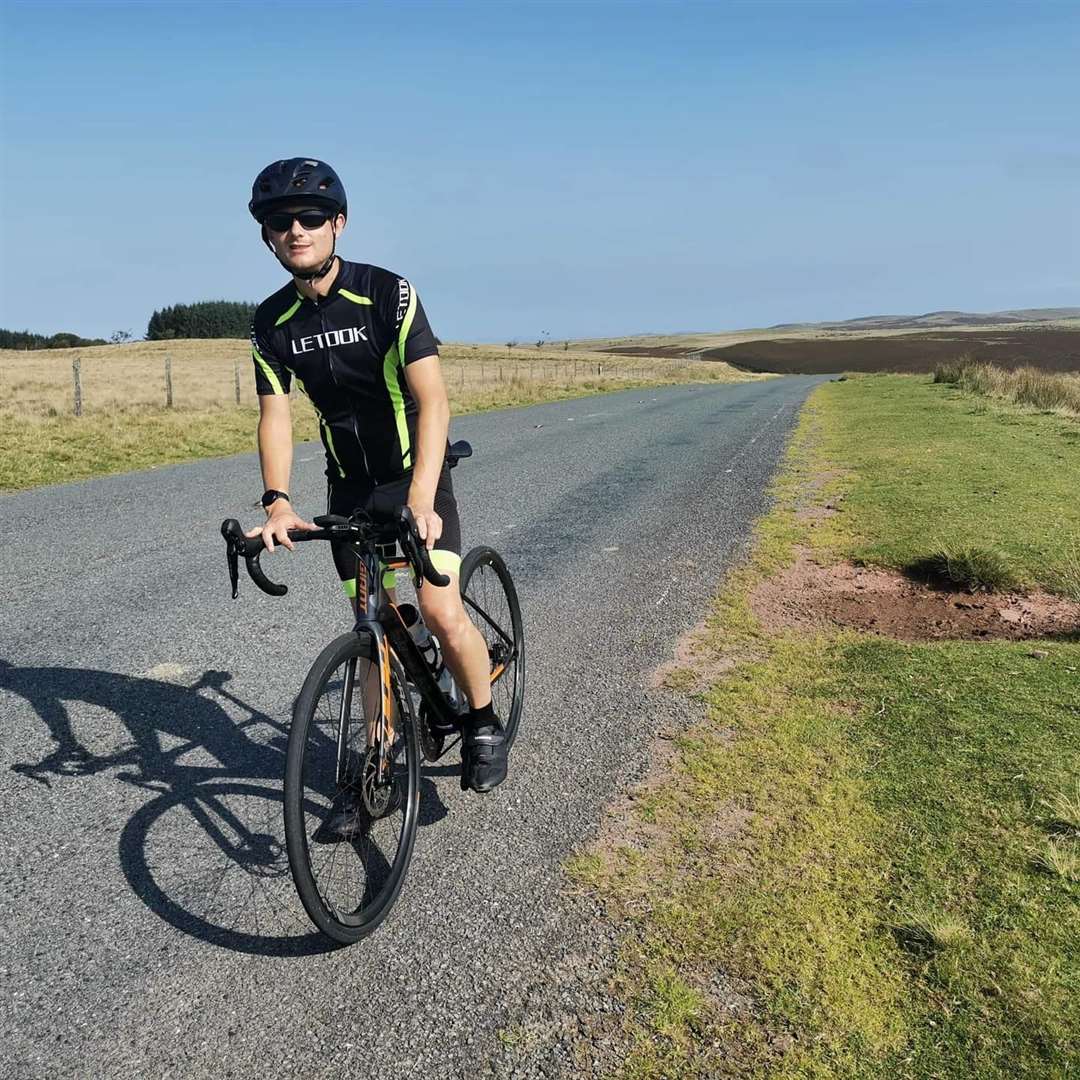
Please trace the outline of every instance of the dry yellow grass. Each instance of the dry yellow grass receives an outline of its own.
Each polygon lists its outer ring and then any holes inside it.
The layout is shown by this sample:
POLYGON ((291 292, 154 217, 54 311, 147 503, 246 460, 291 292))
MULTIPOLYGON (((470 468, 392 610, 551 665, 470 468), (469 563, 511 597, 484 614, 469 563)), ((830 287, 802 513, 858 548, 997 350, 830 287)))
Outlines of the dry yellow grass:
MULTIPOLYGON (((201 341, 142 342, 80 349, 29 351, 0 350, 0 417, 51 418, 73 413, 74 401, 73 361, 79 360, 83 415, 166 407, 165 362, 170 357, 174 408, 186 411, 236 407, 236 377, 240 377, 240 406, 255 406, 256 399, 250 347, 244 340, 217 339, 201 341)), ((613 383, 634 382, 736 381, 748 377, 729 366, 596 353, 585 350, 450 344, 441 349, 444 374, 450 393, 460 407, 471 408, 490 397, 513 404, 514 390, 522 400, 535 400, 540 387, 566 388, 588 383, 591 389, 602 389, 613 383)))
MULTIPOLYGON (((253 449, 257 404, 249 345, 243 340, 144 342, 70 350, 0 351, 0 490, 15 489, 253 449), (73 363, 79 360, 83 415, 74 417, 73 363), (165 357, 170 357, 174 407, 165 408, 165 357), (236 396, 236 377, 240 381, 240 405, 236 396)), ((453 413, 528 404, 639 385, 741 381, 753 378, 724 364, 631 357, 564 349, 450 344, 440 350, 453 413)), ((294 428, 297 439, 316 438, 315 415, 308 401, 294 393, 294 428)))
POLYGON ((939 364, 934 373, 934 381, 953 384, 962 390, 1061 415, 1072 417, 1080 416, 1080 376, 1066 373, 1050 373, 1028 366, 1010 370, 964 356, 951 363, 939 364))

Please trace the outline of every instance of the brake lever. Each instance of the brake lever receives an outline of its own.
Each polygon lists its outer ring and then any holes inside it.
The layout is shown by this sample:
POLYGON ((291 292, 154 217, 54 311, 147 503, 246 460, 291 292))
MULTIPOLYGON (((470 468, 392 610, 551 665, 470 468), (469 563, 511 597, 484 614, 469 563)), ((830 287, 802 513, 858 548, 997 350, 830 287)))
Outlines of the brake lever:
POLYGON ((227 519, 222 523, 221 532, 226 541, 227 549, 227 557, 232 599, 238 599, 238 582, 239 578, 238 561, 238 550, 237 539, 243 540, 243 532, 238 522, 234 519, 227 519))
POLYGON ((438 587, 444 587, 450 584, 450 577, 436 570, 432 563, 427 548, 419 537, 414 516, 410 508, 406 505, 399 509, 399 530, 403 547, 408 546, 414 579, 414 587, 419 589, 425 579, 438 587))
POLYGON ((418 549, 416 525, 414 516, 411 510, 406 504, 399 508, 399 536, 412 572, 414 589, 420 590, 423 581, 422 566, 418 549))

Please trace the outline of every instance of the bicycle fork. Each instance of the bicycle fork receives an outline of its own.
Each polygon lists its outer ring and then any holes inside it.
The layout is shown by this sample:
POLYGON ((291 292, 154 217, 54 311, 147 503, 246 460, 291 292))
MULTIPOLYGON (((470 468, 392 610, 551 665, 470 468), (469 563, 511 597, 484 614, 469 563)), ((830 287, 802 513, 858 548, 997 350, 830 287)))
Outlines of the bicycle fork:
MULTIPOLYGON (((394 713, 394 698, 391 678, 390 645, 381 627, 358 623, 357 630, 371 635, 378 677, 378 691, 365 693, 374 689, 370 686, 360 689, 360 694, 365 725, 367 746, 373 749, 376 763, 375 787, 380 787, 390 783, 391 750, 395 736, 394 713)), ((350 785, 350 731, 352 727, 353 703, 356 693, 358 658, 354 657, 347 662, 338 721, 336 775, 338 787, 343 788, 350 785)))

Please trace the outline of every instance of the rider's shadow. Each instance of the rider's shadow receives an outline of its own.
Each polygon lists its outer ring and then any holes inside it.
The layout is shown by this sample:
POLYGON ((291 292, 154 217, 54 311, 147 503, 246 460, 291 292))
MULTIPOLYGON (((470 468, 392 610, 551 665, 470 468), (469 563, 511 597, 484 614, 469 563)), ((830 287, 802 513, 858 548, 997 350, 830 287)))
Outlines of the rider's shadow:
POLYGON ((0 659, 0 688, 25 698, 48 728, 56 746, 38 762, 13 764, 12 770, 26 779, 51 786, 59 778, 84 777, 116 769, 115 778, 158 794, 139 808, 121 830, 119 849, 120 866, 136 894, 155 912, 182 931, 238 951, 290 955, 317 953, 330 947, 297 911, 283 847, 281 793, 286 728, 227 691, 229 673, 209 671, 192 685, 91 670, 58 667, 18 667, 0 659), (84 703, 115 715, 128 731, 131 740, 104 753, 88 750, 76 732, 81 722, 73 703, 84 703), (242 722, 229 715, 226 704, 247 715, 242 722), (258 728, 259 741, 246 733, 258 728))

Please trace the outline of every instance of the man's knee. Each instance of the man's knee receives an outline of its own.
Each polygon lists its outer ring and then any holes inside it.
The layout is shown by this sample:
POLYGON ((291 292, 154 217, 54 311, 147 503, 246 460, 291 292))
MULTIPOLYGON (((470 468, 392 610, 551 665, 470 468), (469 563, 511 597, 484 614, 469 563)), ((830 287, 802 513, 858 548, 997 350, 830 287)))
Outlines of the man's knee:
POLYGON ((467 633, 471 625, 460 597, 456 578, 452 578, 451 585, 443 589, 435 589, 426 584, 420 591, 420 605, 424 620, 429 629, 444 643, 454 643, 467 633))

